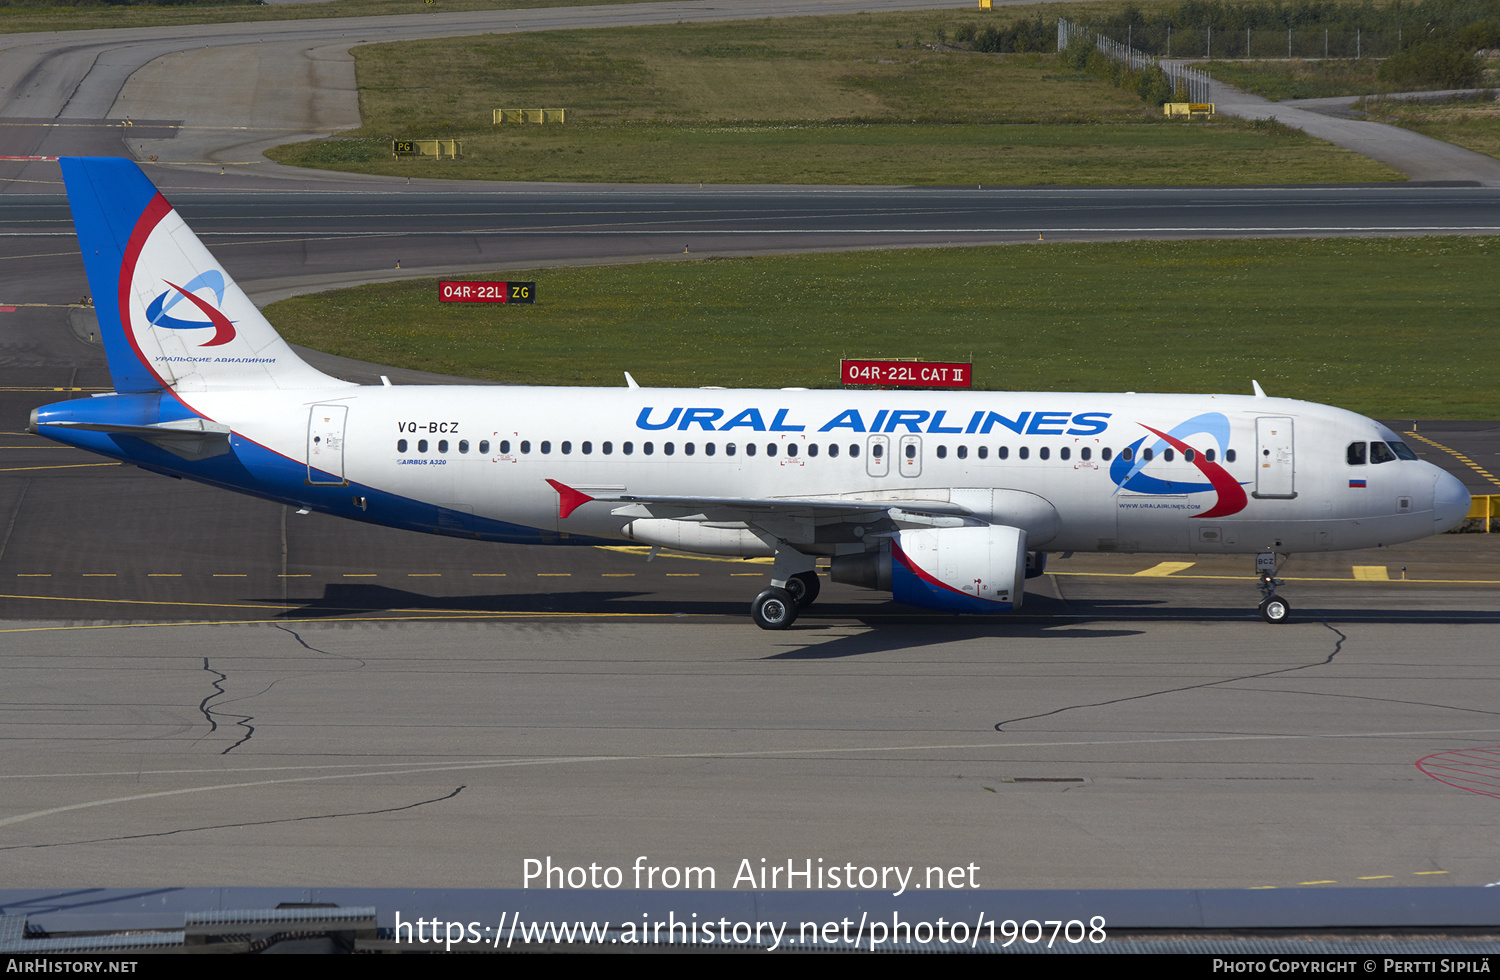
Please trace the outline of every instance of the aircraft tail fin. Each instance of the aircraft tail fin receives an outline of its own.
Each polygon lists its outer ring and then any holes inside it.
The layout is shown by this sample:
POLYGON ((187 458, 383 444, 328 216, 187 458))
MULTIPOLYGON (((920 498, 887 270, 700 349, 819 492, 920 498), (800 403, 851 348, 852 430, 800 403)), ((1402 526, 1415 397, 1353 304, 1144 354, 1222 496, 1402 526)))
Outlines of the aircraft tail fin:
POLYGON ((312 368, 293 352, 135 163, 121 158, 63 158, 60 162, 113 381, 118 392, 329 388, 346 384, 312 368))

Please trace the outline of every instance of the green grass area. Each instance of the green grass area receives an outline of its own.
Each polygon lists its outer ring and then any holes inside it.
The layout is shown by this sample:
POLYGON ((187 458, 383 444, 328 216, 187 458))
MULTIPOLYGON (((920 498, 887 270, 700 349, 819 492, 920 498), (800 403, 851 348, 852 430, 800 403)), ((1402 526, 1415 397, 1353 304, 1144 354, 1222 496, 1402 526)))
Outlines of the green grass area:
POLYGON ((1403 238, 1057 244, 844 253, 536 270, 493 277, 538 281, 535 306, 440 304, 435 281, 383 284, 285 300, 267 309, 268 316, 294 343, 378 363, 508 382, 616 386, 626 369, 647 386, 835 387, 840 357, 907 357, 974 362, 977 386, 992 389, 1248 392, 1253 377, 1271 394, 1326 402, 1378 417, 1500 418, 1493 349, 1500 316, 1493 299, 1498 238, 1403 238))
POLYGON ((268 155, 285 163, 379 174, 485 179, 656 182, 1212 184, 1395 180, 1402 177, 1384 166, 1286 129, 1223 119, 1190 125, 1169 121, 1135 95, 1059 65, 1055 55, 936 50, 932 38, 957 36, 964 26, 1057 15, 1053 7, 784 19, 740 23, 538 33, 369 46, 356 49, 363 127, 337 139, 281 148, 268 155), (465 149, 461 160, 392 159, 390 139, 461 138, 465 149), (493 108, 568 108, 565 125, 492 125, 493 108))
POLYGON ((1500 105, 1491 91, 1487 97, 1470 101, 1457 101, 1435 104, 1370 100, 1364 105, 1370 118, 1395 124, 1500 159, 1500 105))
MULTIPOLYGON (((1353 59, 1246 61, 1217 61, 1200 63, 1196 66, 1205 69, 1216 79, 1243 90, 1276 101, 1294 99, 1368 95, 1391 91, 1393 86, 1378 79, 1377 73, 1383 58, 1353 59)), ((1492 59, 1486 66, 1481 84, 1500 84, 1500 64, 1492 59)), ((1442 88, 1437 84, 1426 86, 1411 86, 1410 90, 1442 88)))
POLYGON ((1204 62, 1196 66, 1208 71, 1213 78, 1245 91, 1276 101, 1294 99, 1365 95, 1382 90, 1376 77, 1379 61, 1375 59, 1354 59, 1306 60, 1296 59, 1283 61, 1204 62))
POLYGON ((207 5, 129 6, 99 4, 92 6, 66 6, 40 2, 13 2, 0 7, 0 34, 87 29, 279 21, 405 14, 447 13, 486 10, 551 7, 636 2, 644 0, 433 0, 334 0, 317 3, 265 5, 249 2, 207 5))
POLYGON ((1365 158, 1340 156, 1302 133, 1236 119, 1217 123, 978 125, 836 123, 687 125, 653 125, 544 131, 542 126, 520 138, 465 143, 466 161, 391 160, 389 140, 336 140, 311 144, 284 160, 308 166, 410 176, 555 181, 852 184, 1164 185, 1346 182, 1400 179, 1393 171, 1365 158))

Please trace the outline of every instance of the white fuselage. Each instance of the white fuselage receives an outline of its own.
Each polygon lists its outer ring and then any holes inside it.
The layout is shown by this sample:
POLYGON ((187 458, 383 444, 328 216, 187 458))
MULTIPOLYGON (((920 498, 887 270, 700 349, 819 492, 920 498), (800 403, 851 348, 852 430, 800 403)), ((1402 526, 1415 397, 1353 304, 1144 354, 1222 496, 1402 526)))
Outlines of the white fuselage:
MULTIPOLYGON (((618 502, 591 501, 562 519, 551 479, 584 492, 707 498, 880 498, 958 501, 980 520, 1026 527, 1032 550, 1228 553, 1321 551, 1365 548, 1428 536, 1451 525, 1461 486, 1437 467, 1412 459, 1351 464, 1347 452, 1350 443, 1397 440, 1377 422, 1338 409, 1290 399, 1226 395, 496 387, 384 387, 302 391, 212 392, 185 396, 195 410, 291 461, 316 461, 312 484, 341 481, 450 511, 543 532, 641 541, 618 502), (1228 507, 1206 473, 1214 464, 1243 489, 1243 506, 1228 507)), ((339 495, 316 491, 307 498, 315 508, 380 523, 410 524, 381 515, 377 501, 351 511, 339 495)), ((860 547, 852 538, 819 540, 815 533, 796 546, 812 554, 843 553, 860 547)), ((705 551, 763 554, 757 540, 720 535, 705 551)))

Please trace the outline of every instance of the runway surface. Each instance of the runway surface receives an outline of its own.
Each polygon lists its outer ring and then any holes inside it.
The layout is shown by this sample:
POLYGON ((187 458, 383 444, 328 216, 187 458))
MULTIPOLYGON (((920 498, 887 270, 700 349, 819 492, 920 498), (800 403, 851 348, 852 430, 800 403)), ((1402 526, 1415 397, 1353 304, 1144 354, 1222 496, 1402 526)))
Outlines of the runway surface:
POLYGON ((623 622, 580 620, 122 627, 10 623, 5 638, 5 816, 0 819, 0 870, 13 886, 228 884, 520 887, 527 857, 574 865, 713 866, 724 889, 743 861, 973 866, 979 888, 1256 887, 1482 884, 1499 879, 1493 846, 1500 819, 1492 770, 1500 756, 1494 645, 1473 640, 1494 630, 1495 605, 1447 591, 1422 595, 1421 606, 1486 617, 1488 626, 1339 618, 1284 627, 1204 618, 863 625, 804 619, 786 635, 691 616, 623 622))

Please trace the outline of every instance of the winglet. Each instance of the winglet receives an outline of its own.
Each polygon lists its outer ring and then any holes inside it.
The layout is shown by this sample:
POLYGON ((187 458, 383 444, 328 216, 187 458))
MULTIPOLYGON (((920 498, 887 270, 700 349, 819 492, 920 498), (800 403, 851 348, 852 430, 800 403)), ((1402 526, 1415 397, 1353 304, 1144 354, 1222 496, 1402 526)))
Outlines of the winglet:
POLYGON ((628 387, 634 389, 641 387, 627 370, 624 374, 628 387))
POLYGON ((1267 397, 1263 389, 1256 380, 1252 380, 1253 393, 1256 398, 1263 398, 1267 397))
POLYGON ((574 510, 586 503, 593 501, 592 497, 555 480, 547 479, 546 482, 554 488, 559 495, 558 518, 563 519, 568 518, 574 510))

